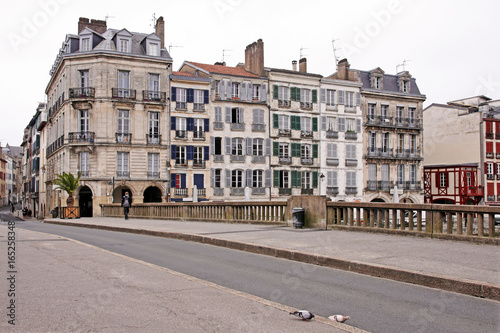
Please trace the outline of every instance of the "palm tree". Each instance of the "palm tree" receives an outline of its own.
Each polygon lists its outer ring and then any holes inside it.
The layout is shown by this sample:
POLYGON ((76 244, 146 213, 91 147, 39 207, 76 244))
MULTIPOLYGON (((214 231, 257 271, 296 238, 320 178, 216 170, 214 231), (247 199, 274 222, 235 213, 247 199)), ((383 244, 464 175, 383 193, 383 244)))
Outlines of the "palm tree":
POLYGON ((74 191, 78 188, 81 175, 81 172, 78 173, 78 177, 76 179, 73 174, 63 172, 63 174, 56 175, 56 177, 53 181, 53 184, 57 186, 57 188, 67 192, 69 196, 66 201, 68 206, 74 206, 74 200, 73 195, 74 191))

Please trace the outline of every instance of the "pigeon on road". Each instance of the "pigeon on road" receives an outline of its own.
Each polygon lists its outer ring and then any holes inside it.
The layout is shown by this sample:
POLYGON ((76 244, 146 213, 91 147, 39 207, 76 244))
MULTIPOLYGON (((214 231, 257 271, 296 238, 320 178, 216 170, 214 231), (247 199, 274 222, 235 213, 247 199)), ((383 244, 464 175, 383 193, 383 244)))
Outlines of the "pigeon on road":
POLYGON ((334 321, 342 323, 351 318, 349 316, 337 315, 331 315, 333 316, 329 316, 328 318, 334 321))
POLYGON ((303 320, 307 321, 312 319, 313 317, 314 319, 314 314, 306 310, 301 310, 297 311, 291 312, 288 314, 293 315, 303 320))

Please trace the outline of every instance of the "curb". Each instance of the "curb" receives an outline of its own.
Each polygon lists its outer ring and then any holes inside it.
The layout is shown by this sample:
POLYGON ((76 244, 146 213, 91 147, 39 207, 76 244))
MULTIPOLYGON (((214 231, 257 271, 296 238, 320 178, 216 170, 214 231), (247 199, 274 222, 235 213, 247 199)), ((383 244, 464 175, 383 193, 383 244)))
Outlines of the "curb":
POLYGON ((153 236, 196 242, 239 250, 264 255, 337 269, 377 277, 449 291, 493 300, 500 301, 500 286, 493 285, 477 281, 438 275, 426 274, 414 271, 393 268, 385 266, 345 260, 336 258, 290 250, 222 239, 198 235, 161 231, 97 225, 72 222, 54 221, 46 221, 43 223, 82 227, 111 231, 153 236))

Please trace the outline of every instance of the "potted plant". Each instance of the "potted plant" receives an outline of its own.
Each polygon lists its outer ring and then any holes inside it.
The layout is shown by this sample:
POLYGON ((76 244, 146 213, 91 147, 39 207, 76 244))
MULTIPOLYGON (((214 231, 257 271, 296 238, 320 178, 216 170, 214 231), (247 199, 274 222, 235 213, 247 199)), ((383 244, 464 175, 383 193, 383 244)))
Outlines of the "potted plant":
POLYGON ((67 173, 63 172, 63 174, 58 174, 54 180, 53 179, 53 184, 57 186, 58 189, 65 191, 69 195, 66 201, 67 205, 62 211, 61 218, 67 217, 70 218, 72 217, 79 218, 79 212, 78 207, 74 207, 74 199, 73 195, 74 191, 78 188, 80 179, 82 174, 83 173, 79 172, 77 178, 71 173, 67 173))

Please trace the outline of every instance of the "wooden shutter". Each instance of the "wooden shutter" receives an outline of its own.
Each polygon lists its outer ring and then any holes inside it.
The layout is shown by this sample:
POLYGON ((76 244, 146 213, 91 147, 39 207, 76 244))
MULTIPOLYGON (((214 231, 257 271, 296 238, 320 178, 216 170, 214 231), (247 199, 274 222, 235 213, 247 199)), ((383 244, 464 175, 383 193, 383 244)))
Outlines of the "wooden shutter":
POLYGON ((318 186, 318 173, 317 171, 313 171, 312 174, 312 186, 313 188, 317 188, 318 186))
POLYGON ((342 90, 339 90, 338 93, 338 104, 343 105, 345 104, 344 99, 344 93, 346 93, 342 90))
POLYGON ((210 120, 207 118, 205 119, 204 120, 204 132, 209 132, 209 124, 210 120))
POLYGON ((231 123, 232 121, 232 114, 230 106, 225 108, 226 112, 225 117, 225 122, 227 123, 231 123))
POLYGON ((270 156, 271 154, 271 140, 270 138, 266 138, 265 141, 265 154, 266 156, 270 156))
POLYGON ((194 156, 194 146, 187 146, 186 149, 187 160, 193 160, 194 156))
POLYGON ((209 146, 204 146, 204 159, 205 161, 209 160, 210 150, 209 146))
POLYGON ((253 187, 252 180, 252 169, 247 169, 245 170, 246 176, 246 187, 252 188, 253 187))
POLYGON ((241 100, 243 101, 247 100, 247 84, 246 82, 242 82, 241 85, 241 100))
POLYGON ((246 155, 251 156, 253 155, 253 139, 249 137, 247 137, 246 140, 246 155))
POLYGON ((312 157, 314 158, 318 158, 318 144, 313 144, 312 147, 312 155, 313 155, 312 157))
POLYGON ((312 120, 312 130, 314 131, 318 131, 318 119, 317 117, 313 117, 312 120))
POLYGON ((203 90, 203 96, 204 104, 209 104, 209 90, 203 90))
POLYGON ((171 119, 171 130, 176 130, 176 117, 172 116, 171 119))
POLYGON ((357 92, 356 95, 356 106, 360 106, 361 104, 361 97, 359 92, 357 92))
POLYGON ((171 145, 171 159, 175 160, 176 158, 176 152, 177 146, 175 145, 171 145))
POLYGON ((279 156, 279 142, 275 141, 273 141, 273 156, 279 156))
POLYGON ((210 148, 211 154, 214 154, 215 152, 215 137, 211 136, 210 139, 210 148))
POLYGON ((226 186, 227 188, 231 188, 231 170, 227 169, 225 169, 226 182, 226 186))
POLYGON ((356 119, 356 131, 357 133, 361 133, 362 130, 361 125, 361 119, 356 119))
POLYGON ((320 103, 326 103, 326 90, 324 89, 320 89, 320 103))
POLYGON ((267 101, 267 83, 263 83, 261 87, 261 101, 267 101))
POLYGON ((176 100, 176 87, 172 87, 171 90, 171 101, 175 102, 176 100))
POLYGON ((278 114, 273 114, 273 128, 279 128, 279 118, 278 114))
POLYGON ((277 85, 273 85, 273 99, 279 99, 279 86, 277 85))
POLYGON ((266 187, 270 188, 271 186, 271 171, 270 169, 266 169, 265 172, 265 187, 266 187))
POLYGON ((215 171, 212 167, 210 170, 210 186, 211 188, 215 188, 215 171))
POLYGON ((313 90, 312 91, 312 103, 317 103, 317 90, 315 89, 313 90))
POLYGON ((247 83, 247 99, 248 101, 252 101, 253 99, 253 84, 251 83, 247 83))
POLYGON ((273 186, 275 187, 279 187, 279 185, 280 171, 278 170, 273 170, 273 186))
POLYGON ((231 143, 231 138, 227 137, 225 138, 226 144, 226 155, 230 155, 232 154, 231 143))

